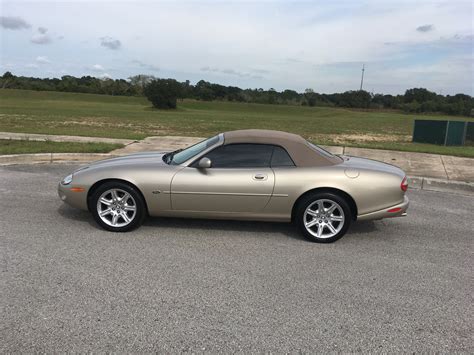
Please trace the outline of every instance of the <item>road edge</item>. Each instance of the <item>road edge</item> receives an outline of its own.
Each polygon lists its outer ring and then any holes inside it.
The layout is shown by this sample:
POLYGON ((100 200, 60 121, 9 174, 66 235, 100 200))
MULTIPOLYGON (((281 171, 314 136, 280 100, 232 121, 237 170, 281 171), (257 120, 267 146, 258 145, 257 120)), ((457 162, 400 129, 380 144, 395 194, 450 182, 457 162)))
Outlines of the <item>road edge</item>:
POLYGON ((432 191, 441 192, 447 192, 459 194, 465 194, 474 195, 474 182, 467 182, 451 180, 447 180, 427 177, 412 176, 408 176, 409 189, 432 191))

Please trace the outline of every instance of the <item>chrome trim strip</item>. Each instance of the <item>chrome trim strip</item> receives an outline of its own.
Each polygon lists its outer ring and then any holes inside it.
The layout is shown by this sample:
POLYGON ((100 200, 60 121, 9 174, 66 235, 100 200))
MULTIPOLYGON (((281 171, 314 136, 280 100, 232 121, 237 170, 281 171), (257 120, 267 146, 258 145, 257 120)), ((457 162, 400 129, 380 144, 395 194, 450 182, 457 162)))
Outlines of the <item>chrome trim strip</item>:
POLYGON ((187 194, 206 195, 222 195, 241 196, 264 196, 268 197, 272 196, 271 194, 267 194, 249 193, 234 193, 228 192, 230 193, 224 192, 201 192, 181 191, 172 191, 171 194, 187 194))
POLYGON ((162 191, 163 194, 172 194, 170 193, 177 194, 189 194, 210 195, 232 195, 253 196, 261 196, 282 197, 287 197, 290 195, 286 194, 260 194, 240 193, 229 193, 209 192, 194 192, 182 191, 176 192, 166 191, 162 191))

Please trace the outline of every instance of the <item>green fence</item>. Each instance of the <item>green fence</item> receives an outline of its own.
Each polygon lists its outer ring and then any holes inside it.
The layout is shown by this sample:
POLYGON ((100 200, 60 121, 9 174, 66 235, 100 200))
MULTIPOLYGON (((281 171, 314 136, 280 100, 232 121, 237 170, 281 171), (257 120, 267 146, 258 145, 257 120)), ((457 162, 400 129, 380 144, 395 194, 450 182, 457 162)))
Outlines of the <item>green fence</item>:
POLYGON ((474 146, 474 122, 468 122, 465 139, 465 145, 472 146, 474 146))
POLYGON ((414 125, 413 138, 413 142, 451 146, 474 145, 474 122, 454 121, 426 120, 415 120, 414 125))

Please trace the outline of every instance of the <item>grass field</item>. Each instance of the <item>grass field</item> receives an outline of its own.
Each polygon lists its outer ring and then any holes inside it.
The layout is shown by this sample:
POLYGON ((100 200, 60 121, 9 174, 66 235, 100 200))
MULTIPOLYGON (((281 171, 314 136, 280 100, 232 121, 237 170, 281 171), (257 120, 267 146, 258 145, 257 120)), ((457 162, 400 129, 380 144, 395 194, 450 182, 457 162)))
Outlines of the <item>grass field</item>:
POLYGON ((96 143, 59 142, 21 140, 8 140, 0 139, 0 154, 16 154, 39 153, 106 153, 124 146, 120 144, 96 143))
MULTIPOLYGON (((179 109, 174 111, 154 110, 145 98, 133 97, 118 97, 101 95, 0 89, 0 131, 28 133, 56 134, 136 139, 140 139, 154 135, 209 136, 219 132, 236 129, 254 128, 275 129, 297 133, 317 143, 329 145, 339 145, 423 152, 474 157, 474 147, 448 147, 410 143, 414 118, 437 119, 445 119, 449 117, 438 115, 406 115, 398 112, 358 111, 336 108, 251 104, 224 102, 204 102, 188 100, 178 103, 179 109)), ((459 120, 473 120, 468 118, 450 117, 459 120)))

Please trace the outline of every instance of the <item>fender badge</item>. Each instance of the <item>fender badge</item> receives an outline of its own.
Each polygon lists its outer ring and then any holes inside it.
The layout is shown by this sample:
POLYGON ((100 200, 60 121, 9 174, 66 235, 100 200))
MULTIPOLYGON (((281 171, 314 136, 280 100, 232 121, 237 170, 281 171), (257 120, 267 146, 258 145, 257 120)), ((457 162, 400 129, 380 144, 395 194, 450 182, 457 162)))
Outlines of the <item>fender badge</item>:
POLYGON ((154 194, 159 194, 162 192, 159 190, 155 190, 151 192, 154 194))

